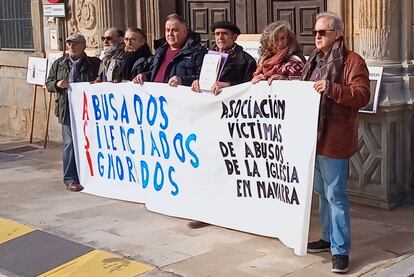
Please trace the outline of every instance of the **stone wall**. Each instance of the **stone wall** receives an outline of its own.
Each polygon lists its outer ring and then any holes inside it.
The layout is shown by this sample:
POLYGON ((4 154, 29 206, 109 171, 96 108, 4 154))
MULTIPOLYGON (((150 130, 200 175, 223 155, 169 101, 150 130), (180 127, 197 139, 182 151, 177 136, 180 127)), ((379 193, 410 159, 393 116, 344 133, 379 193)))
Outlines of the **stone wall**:
MULTIPOLYGON (((33 86, 26 83, 27 61, 29 56, 44 57, 43 17, 41 17, 42 0, 31 0, 34 51, 0 51, 0 133, 5 135, 23 137, 29 138, 31 119, 31 114, 33 95, 33 86)), ((49 97, 49 93, 45 93, 40 86, 37 91, 37 95, 34 132, 34 138, 39 140, 44 138, 46 123, 46 116, 47 104, 49 97)), ((51 115, 49 138, 52 140, 60 140, 60 127, 55 117, 51 115)))
MULTIPOLYGON (((27 84, 26 79, 26 68, 4 66, 0 66, 0 85, 1 89, 0 98, 0 133, 12 136, 25 137, 29 138, 31 123, 31 113, 34 93, 33 89, 33 85, 27 84)), ((44 139, 45 133, 49 95, 42 87, 38 87, 37 92, 37 98, 35 112, 34 136, 35 140, 44 139)), ((50 120, 49 131, 49 140, 59 141, 61 136, 60 131, 60 126, 52 113, 50 120)))

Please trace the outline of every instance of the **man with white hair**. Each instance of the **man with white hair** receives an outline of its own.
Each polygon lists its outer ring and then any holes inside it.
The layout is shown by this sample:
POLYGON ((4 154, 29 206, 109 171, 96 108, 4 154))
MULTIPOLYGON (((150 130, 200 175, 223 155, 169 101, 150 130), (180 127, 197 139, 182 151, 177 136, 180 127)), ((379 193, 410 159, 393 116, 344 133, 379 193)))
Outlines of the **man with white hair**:
POLYGON ((124 47, 125 47, 124 40, 124 32, 114 27, 111 27, 105 31, 102 40, 104 43, 104 55, 101 66, 99 70, 97 81, 104 82, 122 82, 122 76, 121 63, 123 58, 125 54, 124 47))
POLYGON ((95 57, 90 57, 86 55, 84 51, 86 47, 86 41, 83 35, 79 34, 71 34, 66 40, 68 53, 54 62, 51 67, 46 84, 48 91, 55 93, 55 114, 62 125, 63 157, 63 180, 68 191, 81 191, 83 188, 79 181, 75 159, 74 151, 71 128, 68 98, 68 93, 69 83, 78 82, 90 82, 96 79, 100 63, 99 59, 95 57))
POLYGON ((308 243, 308 253, 328 251, 332 252, 332 271, 336 273, 344 273, 349 270, 350 234, 350 218, 347 194, 348 163, 351 156, 358 150, 357 137, 358 128, 357 119, 358 109, 368 104, 370 97, 370 84, 368 71, 365 61, 357 54, 349 50, 345 47, 343 35, 344 24, 341 18, 334 13, 326 12, 317 14, 315 28, 313 32, 316 48, 311 55, 306 64, 302 76, 302 80, 315 81, 314 87, 317 93, 321 93, 318 128, 317 151, 316 155, 314 179, 314 190, 319 196, 320 219, 322 227, 322 238, 318 241, 308 243))

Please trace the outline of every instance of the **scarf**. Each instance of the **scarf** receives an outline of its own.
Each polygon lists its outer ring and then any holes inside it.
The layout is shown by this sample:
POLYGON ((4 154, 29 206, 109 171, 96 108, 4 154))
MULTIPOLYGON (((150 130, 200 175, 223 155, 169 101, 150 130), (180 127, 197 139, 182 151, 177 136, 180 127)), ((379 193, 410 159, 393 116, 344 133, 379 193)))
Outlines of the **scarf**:
POLYGON ((69 66, 70 70, 69 71, 68 82, 70 83, 79 81, 80 69, 80 63, 83 57, 84 56, 82 56, 76 60, 69 56, 69 66))
POLYGON ((287 55, 289 51, 289 47, 285 47, 277 52, 275 55, 268 59, 264 61, 262 65, 258 67, 253 76, 255 76, 259 74, 263 74, 265 77, 267 79, 280 69, 279 68, 283 65, 283 61, 285 60, 287 55))
MULTIPOLYGON (((234 44, 233 47, 227 50, 222 51, 222 53, 225 53, 229 55, 230 56, 231 56, 236 53, 236 46, 238 45, 234 44)), ((214 51, 219 52, 220 52, 217 46, 215 46, 214 49, 214 51)))
POLYGON ((326 91, 321 96, 319 113, 318 124, 318 141, 323 134, 332 103, 332 101, 328 99, 330 92, 331 94, 332 83, 339 83, 343 67, 344 59, 344 55, 346 50, 343 37, 341 37, 337 40, 336 40, 332 47, 323 57, 319 59, 321 52, 317 49, 314 50, 305 65, 301 79, 302 80, 310 80, 314 70, 319 70, 316 80, 328 80, 326 91), (318 68, 316 69, 317 64, 318 68))

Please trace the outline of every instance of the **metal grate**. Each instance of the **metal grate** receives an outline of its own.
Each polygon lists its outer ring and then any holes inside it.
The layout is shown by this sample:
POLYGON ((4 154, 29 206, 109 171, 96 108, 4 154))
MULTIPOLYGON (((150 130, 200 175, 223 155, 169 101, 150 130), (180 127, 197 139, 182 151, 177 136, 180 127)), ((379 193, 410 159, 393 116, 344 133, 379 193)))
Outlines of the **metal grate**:
POLYGON ((31 7, 31 0, 0 0, 0 50, 13 50, 17 49, 22 50, 33 50, 33 34, 32 30, 31 7))

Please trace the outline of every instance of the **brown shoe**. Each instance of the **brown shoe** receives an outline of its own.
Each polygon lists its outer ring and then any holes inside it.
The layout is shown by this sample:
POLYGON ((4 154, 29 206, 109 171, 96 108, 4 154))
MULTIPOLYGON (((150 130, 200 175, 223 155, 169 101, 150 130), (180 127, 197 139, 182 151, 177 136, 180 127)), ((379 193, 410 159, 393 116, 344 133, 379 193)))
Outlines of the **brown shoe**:
POLYGON ((204 222, 198 221, 191 221, 186 225, 189 227, 193 229, 196 229, 205 227, 209 225, 211 224, 209 224, 204 222))
POLYGON ((84 189, 83 186, 78 183, 71 183, 67 185, 67 190, 71 191, 72 192, 78 192, 83 190, 84 189))

